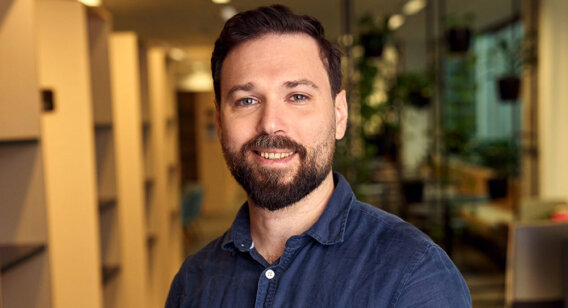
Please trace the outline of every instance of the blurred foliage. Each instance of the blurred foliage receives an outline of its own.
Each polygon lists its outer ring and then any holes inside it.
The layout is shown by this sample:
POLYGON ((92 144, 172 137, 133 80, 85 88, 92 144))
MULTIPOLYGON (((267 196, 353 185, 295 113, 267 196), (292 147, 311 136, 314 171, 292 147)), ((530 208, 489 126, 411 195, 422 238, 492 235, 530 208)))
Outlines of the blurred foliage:
POLYGON ((477 142, 472 145, 472 154, 469 158, 473 163, 490 168, 494 171, 496 176, 501 177, 515 177, 519 175, 520 165, 519 145, 508 139, 495 139, 485 141, 477 142))
POLYGON ((445 65, 444 84, 445 82, 443 113, 444 119, 443 125, 444 135, 444 149, 447 154, 460 157, 467 157, 470 152, 470 143, 476 131, 475 106, 476 85, 474 72, 476 59, 474 55, 471 53, 466 56, 446 59, 445 65))
POLYGON ((397 76, 396 81, 391 89, 392 93, 391 95, 394 99, 399 100, 404 104, 408 104, 415 107, 421 108, 430 104, 433 93, 433 82, 434 78, 433 74, 425 72, 413 72, 411 73, 407 73, 397 76))

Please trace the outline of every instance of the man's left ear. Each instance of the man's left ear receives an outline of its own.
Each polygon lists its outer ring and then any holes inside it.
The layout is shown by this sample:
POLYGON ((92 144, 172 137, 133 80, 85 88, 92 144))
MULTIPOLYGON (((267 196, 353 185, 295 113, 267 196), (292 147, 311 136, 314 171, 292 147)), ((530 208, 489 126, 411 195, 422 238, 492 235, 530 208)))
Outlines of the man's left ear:
POLYGON ((346 98, 346 94, 345 90, 341 90, 336 96, 334 101, 336 128, 336 132, 335 136, 336 140, 340 140, 344 137, 347 125, 348 117, 348 110, 346 98))

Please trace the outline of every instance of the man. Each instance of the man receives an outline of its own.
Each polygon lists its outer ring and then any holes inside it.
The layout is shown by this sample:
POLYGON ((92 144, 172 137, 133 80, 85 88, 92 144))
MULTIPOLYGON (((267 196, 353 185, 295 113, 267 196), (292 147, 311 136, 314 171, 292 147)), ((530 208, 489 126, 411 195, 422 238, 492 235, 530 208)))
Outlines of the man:
POLYGON ((247 192, 248 200, 241 208, 232 226, 226 233, 186 260, 173 281, 166 307, 471 307, 471 302, 468 290, 460 274, 444 252, 422 233, 403 221, 383 211, 357 201, 344 178, 331 170, 336 140, 344 137, 347 121, 347 105, 345 93, 341 88, 340 53, 324 37, 324 30, 318 21, 311 17, 295 15, 284 6, 271 6, 240 13, 228 21, 216 42, 212 57, 212 67, 216 99, 218 132, 227 164, 233 175, 247 192))

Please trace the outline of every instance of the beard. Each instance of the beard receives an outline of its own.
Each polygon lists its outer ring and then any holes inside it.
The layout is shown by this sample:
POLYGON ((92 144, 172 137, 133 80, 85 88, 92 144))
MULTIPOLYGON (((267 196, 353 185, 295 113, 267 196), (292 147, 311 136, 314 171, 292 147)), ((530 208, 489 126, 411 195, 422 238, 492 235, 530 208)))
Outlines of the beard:
POLYGON ((275 211, 291 205, 301 200, 319 186, 331 171, 335 147, 334 126, 327 134, 323 141, 317 144, 308 151, 304 146, 282 135, 261 134, 251 139, 238 150, 229 147, 222 136, 221 145, 226 162, 232 174, 236 180, 243 188, 254 205, 271 211, 275 211), (276 148, 284 148, 292 150, 299 156, 300 164, 297 171, 290 180, 286 181, 292 171, 288 168, 273 168, 261 166, 248 156, 257 155, 253 152, 263 149, 273 149, 276 148))

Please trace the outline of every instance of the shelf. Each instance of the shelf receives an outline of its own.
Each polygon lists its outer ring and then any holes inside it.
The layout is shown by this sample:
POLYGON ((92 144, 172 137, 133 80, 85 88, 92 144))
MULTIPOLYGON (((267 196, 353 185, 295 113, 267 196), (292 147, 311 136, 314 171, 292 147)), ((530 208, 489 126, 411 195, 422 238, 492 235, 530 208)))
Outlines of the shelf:
POLYGON ((0 139, 0 146, 4 145, 23 144, 32 144, 37 143, 39 142, 39 138, 34 136, 31 136, 27 137, 23 137, 16 139, 0 139))
POLYGON ((109 282, 117 276, 120 272, 120 266, 118 265, 103 265, 102 268, 102 272, 103 284, 105 284, 109 282))
POLYGON ((109 209, 115 207, 117 203, 116 198, 115 198, 109 197, 111 198, 100 198, 99 201, 99 211, 101 212, 109 209))
POLYGON ((152 248, 156 242, 157 240, 157 236, 154 234, 148 234, 147 236, 146 243, 148 248, 152 248))
POLYGON ((1 272, 4 273, 17 266, 23 263, 37 255, 43 252, 46 248, 46 246, 42 244, 38 244, 6 245, 2 244, 4 245, 0 245, 0 262, 1 272))
POLYGON ((102 122, 98 123, 94 123, 96 124, 94 126, 96 130, 109 130, 113 128, 113 124, 111 123, 107 123, 102 122))

